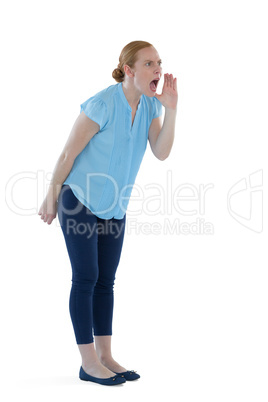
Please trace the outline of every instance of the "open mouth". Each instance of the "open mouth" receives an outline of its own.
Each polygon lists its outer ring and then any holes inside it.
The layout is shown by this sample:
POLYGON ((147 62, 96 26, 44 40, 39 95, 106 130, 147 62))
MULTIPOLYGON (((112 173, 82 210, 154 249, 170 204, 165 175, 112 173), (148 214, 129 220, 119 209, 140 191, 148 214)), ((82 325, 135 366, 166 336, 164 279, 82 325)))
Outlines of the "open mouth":
POLYGON ((156 80, 152 80, 150 83, 150 89, 154 92, 156 92, 157 87, 159 80, 160 79, 154 79, 156 80))

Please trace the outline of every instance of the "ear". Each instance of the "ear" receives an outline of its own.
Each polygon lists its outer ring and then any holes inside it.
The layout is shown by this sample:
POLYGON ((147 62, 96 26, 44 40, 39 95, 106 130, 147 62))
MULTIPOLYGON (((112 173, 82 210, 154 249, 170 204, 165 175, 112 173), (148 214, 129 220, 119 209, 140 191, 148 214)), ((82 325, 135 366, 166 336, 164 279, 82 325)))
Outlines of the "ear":
POLYGON ((124 70, 125 74, 129 76, 130 77, 134 77, 134 73, 131 68, 127 65, 124 65, 124 70))

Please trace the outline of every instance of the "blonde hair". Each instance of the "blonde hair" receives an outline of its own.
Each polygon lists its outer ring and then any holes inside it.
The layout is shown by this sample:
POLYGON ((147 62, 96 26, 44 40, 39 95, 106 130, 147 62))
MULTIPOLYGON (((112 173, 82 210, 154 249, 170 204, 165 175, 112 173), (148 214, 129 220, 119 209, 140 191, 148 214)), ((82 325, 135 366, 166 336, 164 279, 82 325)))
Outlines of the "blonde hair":
POLYGON ((154 46, 148 42, 142 41, 134 41, 129 43, 123 48, 119 57, 119 62, 117 68, 113 70, 112 75, 112 76, 117 82, 121 82, 124 81, 125 72, 124 71, 124 65, 128 65, 131 68, 133 68, 137 60, 137 52, 142 49, 147 47, 154 46))

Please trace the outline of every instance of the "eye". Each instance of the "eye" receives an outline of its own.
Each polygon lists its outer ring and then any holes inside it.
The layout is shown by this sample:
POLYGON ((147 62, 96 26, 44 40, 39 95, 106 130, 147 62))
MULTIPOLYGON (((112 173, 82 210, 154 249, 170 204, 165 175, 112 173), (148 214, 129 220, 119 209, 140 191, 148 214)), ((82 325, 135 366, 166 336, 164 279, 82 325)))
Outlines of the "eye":
POLYGON ((145 64, 150 66, 151 62, 148 62, 145 64))
POLYGON ((162 61, 158 61, 160 62, 157 64, 162 65, 162 61))

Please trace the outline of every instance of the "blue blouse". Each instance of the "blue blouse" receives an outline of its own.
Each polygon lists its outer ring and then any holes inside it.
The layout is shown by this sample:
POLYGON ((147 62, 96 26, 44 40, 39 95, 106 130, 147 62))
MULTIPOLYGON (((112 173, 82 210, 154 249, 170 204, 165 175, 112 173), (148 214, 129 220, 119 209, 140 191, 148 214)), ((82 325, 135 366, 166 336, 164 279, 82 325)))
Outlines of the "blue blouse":
POLYGON ((122 219, 125 215, 135 180, 147 146, 149 128, 153 119, 159 117, 162 113, 162 105, 156 97, 141 96, 137 109, 134 121, 132 126, 132 110, 123 92, 122 83, 109 86, 96 94, 80 105, 83 112, 91 119, 100 125, 100 131, 94 135, 82 152, 78 155, 68 176, 63 184, 69 185, 77 199, 99 218, 106 219, 122 219))

